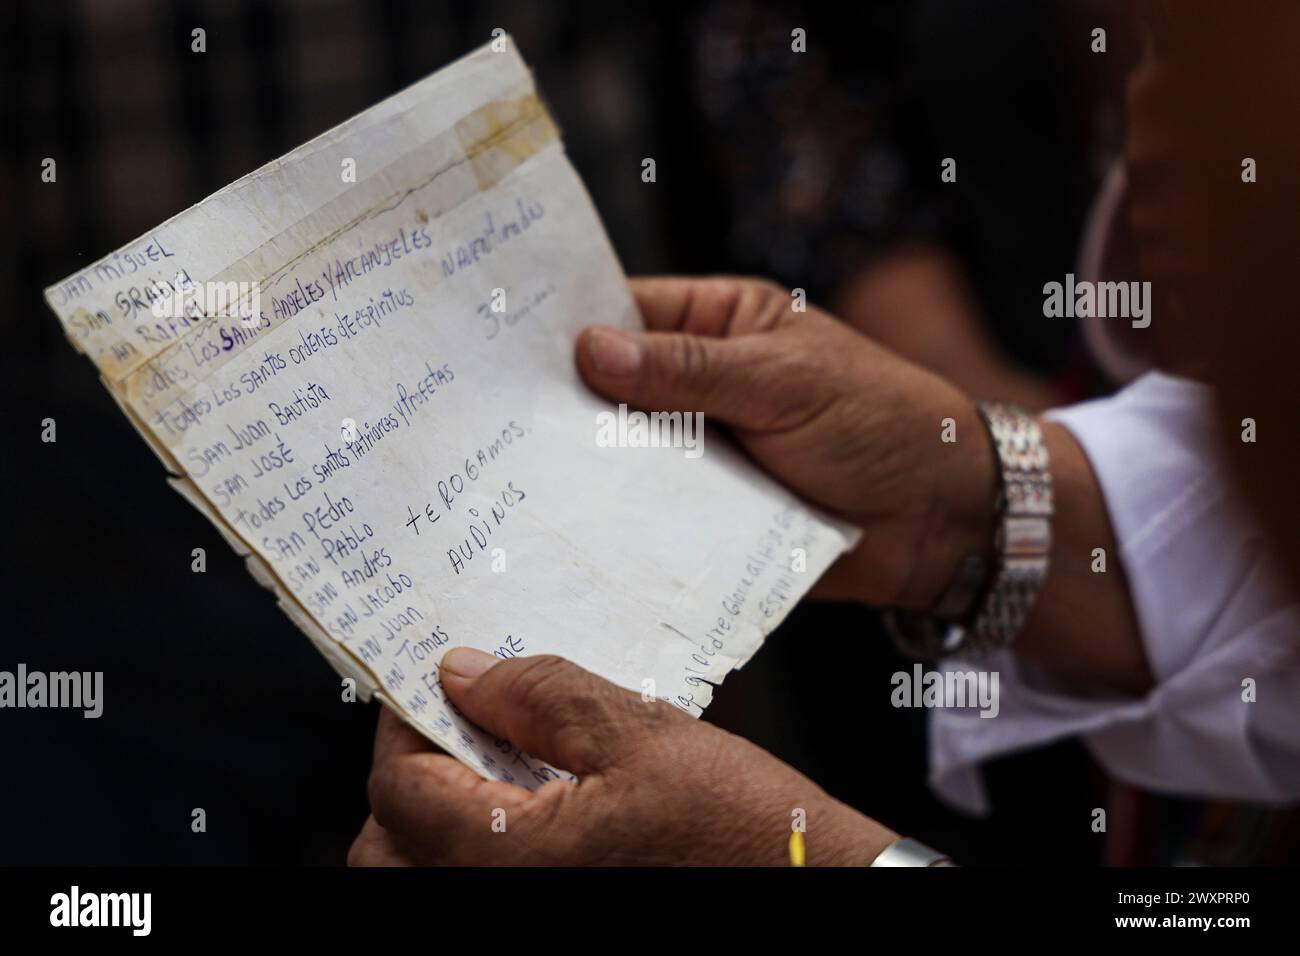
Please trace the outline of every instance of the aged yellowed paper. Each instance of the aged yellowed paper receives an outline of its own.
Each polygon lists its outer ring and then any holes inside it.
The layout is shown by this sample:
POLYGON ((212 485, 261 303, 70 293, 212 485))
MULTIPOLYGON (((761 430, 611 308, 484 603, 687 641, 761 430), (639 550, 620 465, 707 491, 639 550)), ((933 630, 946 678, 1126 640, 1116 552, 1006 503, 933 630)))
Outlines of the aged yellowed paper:
MULTIPOLYGON (((612 409, 582 386, 571 355, 578 330, 592 321, 633 327, 641 323, 616 257, 520 57, 509 42, 501 53, 487 46, 217 193, 48 291, 46 296, 74 344, 94 362, 114 397, 172 474, 172 485, 216 524, 287 613, 363 697, 375 692, 424 733, 483 774, 534 788, 557 771, 478 731, 443 701, 437 663, 450 647, 467 645, 505 656, 558 653, 617 683, 699 715, 725 674, 748 659, 823 570, 854 541, 852 531, 811 511, 754 469, 717 436, 692 430, 693 415, 649 421, 674 440, 643 448, 627 410, 612 409)), ((140 522, 168 520, 164 502, 140 522)))

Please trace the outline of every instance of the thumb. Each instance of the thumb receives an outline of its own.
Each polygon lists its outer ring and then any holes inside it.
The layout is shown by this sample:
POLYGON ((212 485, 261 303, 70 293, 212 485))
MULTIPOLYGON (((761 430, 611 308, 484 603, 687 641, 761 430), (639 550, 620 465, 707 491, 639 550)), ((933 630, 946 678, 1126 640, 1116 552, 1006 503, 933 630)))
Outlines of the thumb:
POLYGON ((548 655, 504 660, 471 648, 454 648, 443 657, 438 673, 447 696, 470 720, 488 732, 504 738, 530 754, 580 776, 604 770, 616 762, 648 722, 644 712, 650 708, 639 697, 559 657, 548 655))
POLYGON ((781 413, 776 404, 780 396, 777 346, 770 334, 723 338, 679 332, 639 332, 593 325, 580 333, 576 351, 580 373, 594 390, 609 398, 651 411, 699 412, 740 429, 761 429, 781 413))

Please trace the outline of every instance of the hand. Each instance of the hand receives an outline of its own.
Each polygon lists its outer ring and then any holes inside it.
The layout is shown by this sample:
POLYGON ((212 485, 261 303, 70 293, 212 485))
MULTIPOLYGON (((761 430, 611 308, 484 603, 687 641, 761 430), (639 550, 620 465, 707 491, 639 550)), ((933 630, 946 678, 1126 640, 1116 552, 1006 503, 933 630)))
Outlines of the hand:
POLYGON ((503 660, 463 647, 445 655, 439 670, 445 693, 470 720, 540 758, 577 774, 580 783, 553 780, 534 792, 481 777, 451 757, 434 752, 426 740, 385 709, 380 715, 369 792, 372 813, 349 853, 350 865, 476 864, 553 865, 788 865, 788 843, 797 809, 804 811, 807 865, 866 865, 898 836, 831 797, 787 765, 745 741, 656 700, 648 702, 556 656, 503 660))
POLYGON ((990 547, 996 479, 991 444, 971 400, 939 377, 897 357, 815 307, 795 313, 790 293, 771 283, 746 278, 640 278, 631 284, 649 332, 637 333, 598 327, 585 329, 577 342, 577 364, 590 387, 611 399, 654 411, 696 411, 725 424, 760 465, 795 492, 863 527, 866 541, 820 582, 819 596, 849 598, 925 611, 935 605, 964 555, 990 547), (945 418, 954 420, 956 442, 941 441, 945 418))
MULTIPOLYGON (((922 611, 933 609, 966 554, 992 551, 997 478, 993 446, 971 400, 938 376, 906 362, 816 308, 794 313, 788 292, 770 283, 740 278, 650 278, 631 282, 649 332, 640 333, 598 328, 585 329, 577 342, 577 362, 588 385, 605 396, 653 411, 699 411, 727 425, 757 462, 788 487, 864 528, 863 543, 819 580, 813 596, 852 599, 922 611), (956 442, 941 441, 944 418, 954 422, 956 442)), ((1067 679, 1140 693, 1151 681, 1125 575, 1092 573, 1092 548, 1119 551, 1101 490, 1082 449, 1059 423, 1042 422, 1056 492, 1051 573, 1017 641, 1017 651, 1067 679)))

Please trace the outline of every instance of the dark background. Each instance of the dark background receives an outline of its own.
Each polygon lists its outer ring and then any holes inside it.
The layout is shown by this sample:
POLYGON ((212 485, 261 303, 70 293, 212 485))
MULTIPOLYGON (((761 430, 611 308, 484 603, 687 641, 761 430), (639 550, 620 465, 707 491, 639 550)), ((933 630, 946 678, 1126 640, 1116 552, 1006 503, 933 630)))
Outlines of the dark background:
MULTIPOLYGON (((129 1, 73 4, 46 1, 7 3, 0 26, 0 278, 4 411, 14 427, 1 451, 6 504, 0 668, 103 670, 106 713, 93 722, 68 711, 0 711, 0 863, 340 863, 363 818, 374 708, 340 702, 338 679, 198 513, 166 488, 158 462, 63 336, 40 291, 256 167, 486 42, 495 27, 507 28, 528 60, 628 272, 753 272, 806 288, 814 301, 831 302, 849 280, 893 249, 918 242, 946 248, 962 265, 996 340, 1020 363, 1082 396, 1098 383, 1068 325, 1041 322, 1042 278, 1071 271, 1088 200, 1119 142, 1122 77, 1137 48, 1133 30, 1107 3, 1028 0, 918 0, 802 8, 772 3, 428 3, 408 0, 197 3, 129 1), (1109 58, 1087 58, 1089 25, 1109 27, 1109 58), (940 157, 962 156, 959 183, 940 186, 940 157), (788 56, 791 27, 807 29, 808 54, 788 56), (39 421, 57 420, 58 443, 39 443, 39 421), (190 573, 192 548, 207 549, 207 574, 190 573), (42 158, 58 160, 57 183, 40 182, 42 158), (656 157, 658 182, 642 183, 640 160, 656 157), (191 833, 192 808, 206 809, 208 832, 191 833), (190 52, 193 28, 206 29, 207 53, 190 52)), ((902 665, 869 609, 804 604, 746 669, 730 677, 706 718, 759 742, 853 805, 970 863, 1102 863, 1106 840, 1085 825, 1094 806, 1123 809, 1080 745, 1071 742, 1002 760, 987 768, 995 813, 976 821, 944 809, 926 790, 923 714, 888 706, 888 676, 902 665), (851 738, 871 776, 843 767, 833 751, 851 738)), ((1197 804, 1156 799, 1153 828, 1196 817, 1197 804)), ((1180 859, 1177 841, 1149 859, 1180 859)))

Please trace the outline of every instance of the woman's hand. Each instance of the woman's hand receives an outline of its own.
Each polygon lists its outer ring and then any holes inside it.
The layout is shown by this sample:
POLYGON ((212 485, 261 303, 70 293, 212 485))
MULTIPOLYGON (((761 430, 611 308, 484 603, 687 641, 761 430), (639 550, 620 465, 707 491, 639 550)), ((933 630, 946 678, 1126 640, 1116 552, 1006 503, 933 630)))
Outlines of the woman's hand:
POLYGON ((428 742, 385 709, 380 715, 369 793, 372 812, 348 855, 351 865, 473 864, 550 865, 787 865, 792 825, 803 823, 807 865, 868 865, 897 835, 835 800, 789 766, 747 742, 657 700, 646 701, 556 656, 504 660, 463 647, 445 655, 439 672, 446 695, 473 722, 538 757, 577 774, 579 784, 556 779, 533 793, 512 785, 483 779, 453 758, 434 751, 428 742))

